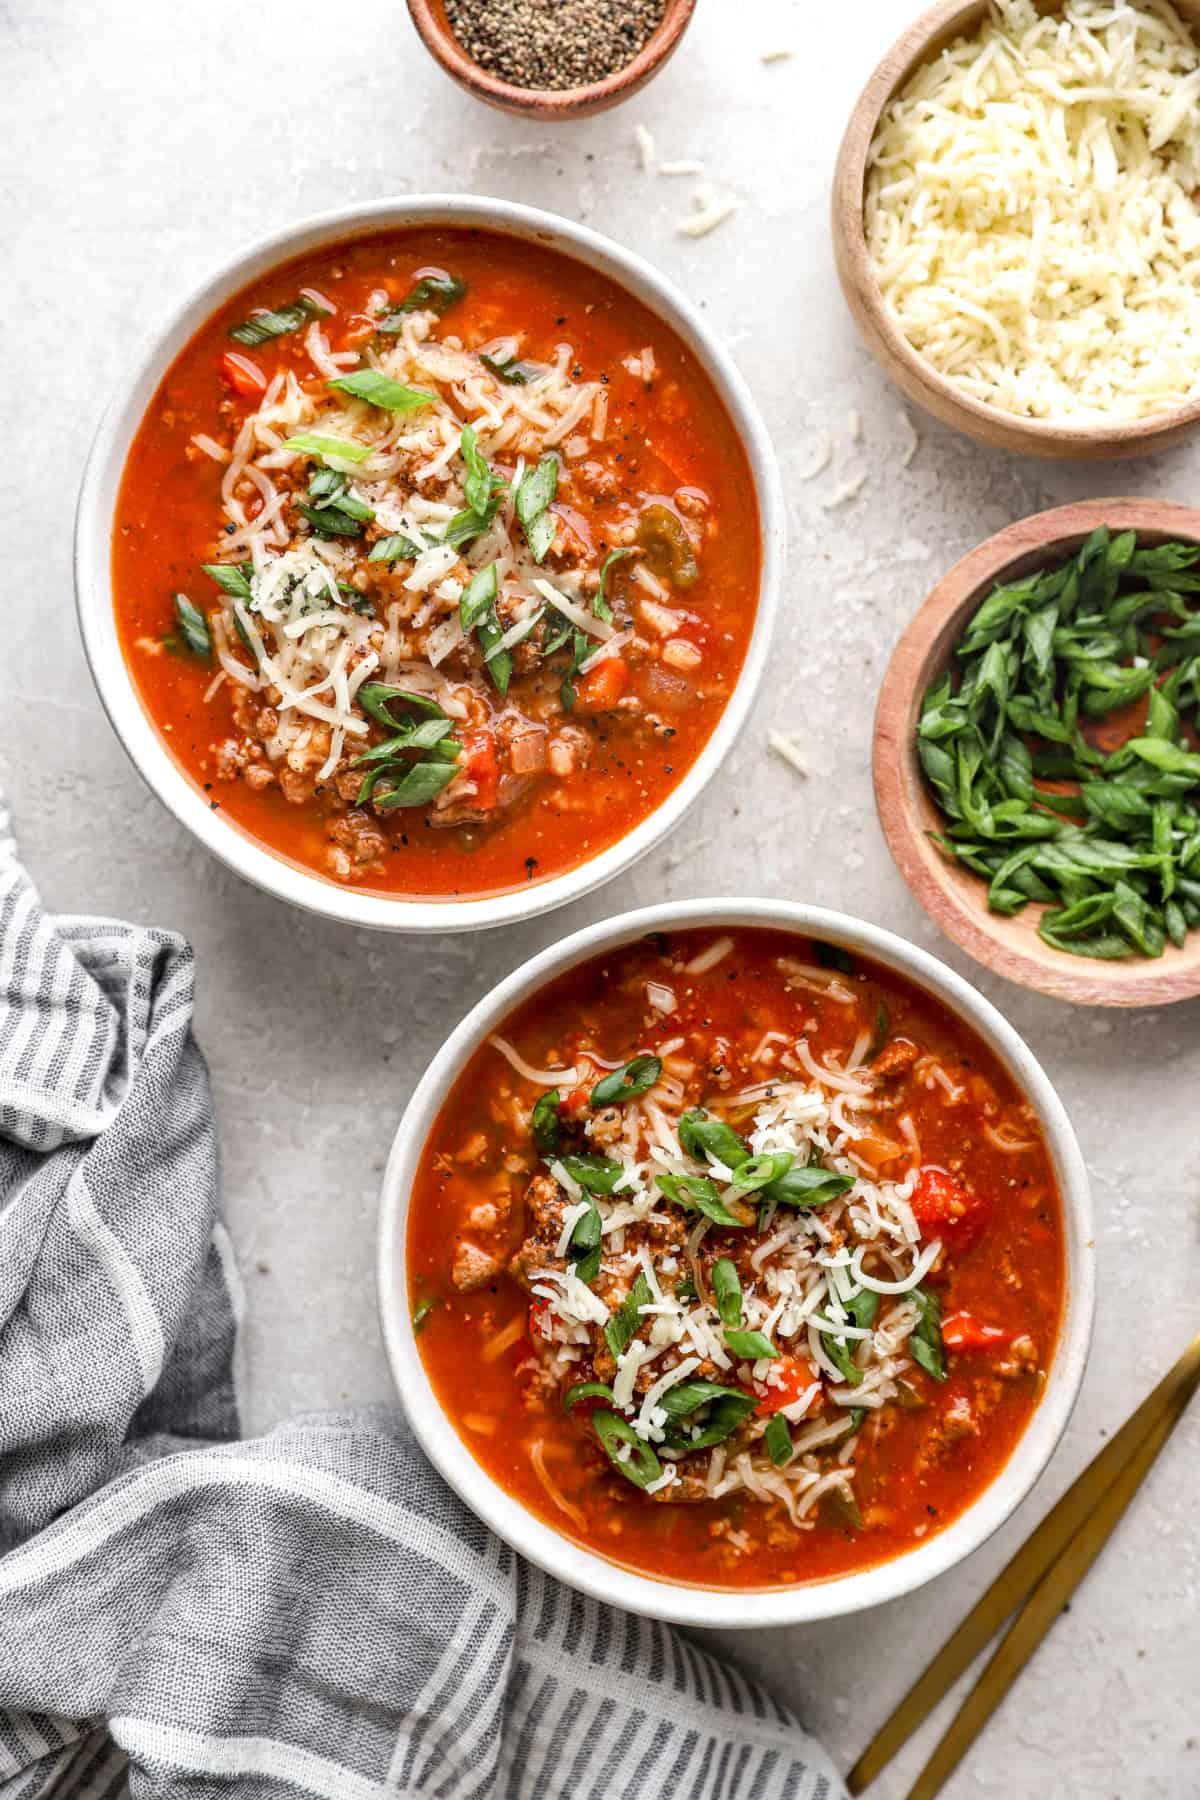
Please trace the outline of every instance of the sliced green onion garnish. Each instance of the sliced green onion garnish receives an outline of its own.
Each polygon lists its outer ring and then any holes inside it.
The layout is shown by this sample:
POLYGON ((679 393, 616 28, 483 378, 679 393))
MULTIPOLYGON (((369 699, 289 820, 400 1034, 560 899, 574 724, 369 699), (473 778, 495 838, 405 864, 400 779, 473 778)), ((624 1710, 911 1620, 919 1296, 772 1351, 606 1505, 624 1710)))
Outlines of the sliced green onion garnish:
POLYGON ((548 510, 556 492, 559 466, 557 457, 548 452, 541 457, 537 465, 525 470, 514 496, 515 510, 525 532, 526 539, 535 562, 542 563, 554 540, 557 522, 548 510))
POLYGON ((431 697, 384 683, 368 682, 359 687, 355 701, 370 717, 390 730, 396 731, 399 721, 388 709, 397 702, 429 717, 446 718, 444 711, 431 697))
POLYGON ((336 511, 360 522, 369 522, 375 518, 374 510, 364 501, 350 491, 345 476, 327 468, 323 468, 315 473, 309 485, 308 498, 313 511, 336 511), (331 489, 323 478, 333 476, 336 486, 331 489))
POLYGON ((381 538, 373 545, 368 558, 369 561, 389 563, 400 560, 415 560, 421 553, 420 548, 402 532, 381 538))
POLYGON ((878 1312, 880 1301, 880 1295, 873 1290, 864 1288, 851 1298, 841 1303, 851 1323, 860 1328, 866 1329, 871 1326, 878 1312))
POLYGON ((244 622, 241 613, 235 608, 233 612, 233 623, 238 636, 244 647, 251 655, 257 664, 259 657, 259 651, 244 622))
POLYGON ((347 478, 345 474, 325 467, 313 471, 310 477, 307 498, 315 504, 331 504, 346 492, 347 478))
POLYGON ((201 565, 205 573, 222 588, 225 593, 234 598, 249 602, 253 596, 250 581, 254 565, 248 561, 241 564, 207 564, 201 565))
MULTIPOLYGON (((499 622, 496 606, 492 602, 477 617, 475 627, 479 646, 483 654, 486 671, 501 696, 506 696, 511 676, 513 664, 510 649, 500 647, 505 634, 499 622)), ((494 578, 496 565, 490 565, 494 578)), ((472 610, 476 603, 472 598, 472 610)), ((460 599, 460 622, 462 604, 460 599)))
POLYGON ((318 456, 323 459, 358 464, 367 460, 372 453, 372 446, 360 444, 354 440, 319 433, 307 432, 297 435, 285 441, 282 448, 300 453, 318 456))
POLYGON ((989 910, 1013 917, 1034 901, 1043 909, 1036 930, 1058 952, 1106 960, 1163 955, 1168 937, 1178 944, 1195 924, 1180 883, 1192 880, 1200 758, 1183 715, 1196 710, 1200 546, 1175 543, 1140 545, 1137 533, 1100 525, 1071 557, 994 587, 974 613, 943 674, 924 695, 915 747, 944 825, 932 838, 942 851, 986 879, 989 910), (1080 720, 1102 717, 1142 699, 1146 707, 1141 732, 1105 755, 1086 740, 1080 720))
POLYGON ((741 1389, 725 1386, 703 1379, 686 1380, 667 1390, 660 1398, 659 1404, 672 1420, 685 1418, 700 1407, 730 1397, 746 1402, 748 1410, 756 1406, 756 1401, 741 1389))
POLYGON ((373 508, 350 492, 346 474, 328 467, 321 467, 313 472, 310 479, 306 501, 297 502, 298 509, 317 535, 327 540, 340 536, 362 536, 361 525, 374 519, 373 508))
POLYGON ((540 1095, 532 1110, 530 1124, 536 1148, 543 1158, 550 1159, 557 1155, 561 1133, 561 1124, 559 1114, 560 1092, 556 1087, 540 1095))
POLYGON ((590 1096, 590 1106, 597 1107, 620 1104, 648 1092, 661 1078, 663 1064, 658 1056, 642 1054, 602 1078, 592 1089, 590 1096))
POLYGON ((485 661, 491 661, 502 655, 509 655, 511 651, 526 640, 536 629, 546 610, 544 606, 525 616, 526 617, 503 632, 490 654, 485 652, 485 661))
POLYGON ((631 1425, 617 1413, 598 1411, 592 1414, 592 1425, 613 1466, 635 1486, 644 1490, 663 1475, 662 1463, 654 1450, 639 1437, 631 1425), (618 1454, 624 1445, 629 1445, 630 1454, 623 1458, 618 1454))
POLYGON ((719 1225, 729 1228, 746 1228, 750 1222, 733 1213, 723 1201, 715 1183, 709 1177, 681 1176, 656 1173, 654 1178, 659 1189, 672 1201, 690 1211, 698 1211, 719 1225))
MULTIPOLYGON (((360 518, 340 505, 314 507, 305 502, 297 502, 298 509, 316 535, 325 539, 337 537, 358 537, 362 535, 362 523, 360 518)), ((373 516, 368 510, 367 517, 373 516)))
POLYGON ((908 1347, 913 1358, 927 1373, 940 1382, 946 1381, 945 1353, 941 1327, 941 1306, 936 1294, 922 1286, 916 1286, 908 1296, 918 1305, 920 1316, 908 1340, 908 1347))
POLYGON ((484 532, 493 521, 501 503, 501 496, 496 492, 482 514, 468 507, 453 516, 445 528, 440 541, 455 548, 462 548, 484 532))
POLYGON ((380 322, 377 329, 381 332, 393 335, 401 331, 406 316, 417 311, 432 311, 441 316, 464 297, 467 291, 466 283, 456 276, 434 274, 425 276, 418 280, 392 313, 380 322))
POLYGON ((652 1303, 652 1294, 645 1273, 641 1271, 622 1304, 612 1312, 604 1327, 604 1335, 610 1352, 615 1360, 622 1356, 637 1333, 642 1321, 640 1307, 652 1303))
POLYGON ((752 1154, 742 1138, 724 1121, 714 1118, 701 1109, 692 1109, 681 1116, 678 1129, 679 1142, 685 1154, 701 1161, 711 1156, 733 1171, 752 1154))
POLYGON ((205 660, 211 659, 212 649, 210 633, 206 616, 183 593, 177 593, 174 598, 174 610, 185 645, 192 654, 205 660))
POLYGON ((230 329, 227 335, 242 345, 253 348, 273 338, 294 332, 314 318, 328 315, 328 311, 306 296, 300 296, 291 304, 274 310, 264 309, 255 312, 246 320, 230 329))
MULTIPOLYGON (((513 666, 510 650, 500 648, 504 633, 500 625, 496 607, 497 584, 497 565, 493 563, 478 571, 465 588, 460 598, 460 623, 465 634, 475 629, 487 672, 501 695, 506 694, 513 666)), ((537 622, 536 618, 529 623, 529 630, 533 629, 537 622)))
POLYGON ((764 1443, 773 1464, 778 1467, 784 1466, 791 1460, 793 1453, 792 1441, 787 1424, 781 1412, 777 1412, 768 1423, 764 1436, 764 1443))
POLYGON ((354 396, 380 408, 402 415, 420 410, 434 404, 437 395, 405 385, 372 368, 364 368, 330 380, 328 384, 331 388, 354 396))
POLYGON ((562 1159, 562 1166, 575 1182, 587 1191, 607 1195, 613 1193, 626 1173, 621 1163, 595 1153, 566 1154, 562 1159))
POLYGON ((425 805, 437 795, 454 777, 458 770, 453 763, 425 762, 409 768, 397 785, 384 795, 372 794, 372 801, 377 810, 388 811, 404 807, 425 805))
POLYGON ((634 548, 630 546, 612 550, 606 558, 601 568, 598 591, 592 602, 592 610, 597 617, 607 623, 612 623, 613 619, 612 607, 607 597, 606 588, 608 572, 613 563, 636 553, 634 548))
POLYGON ((598 1381, 586 1381, 574 1384, 563 1396, 563 1407, 570 1412, 579 1402, 590 1398, 603 1399, 615 1405, 615 1397, 610 1387, 598 1381))
POLYGON ((356 805, 373 804, 378 812, 427 804, 455 777, 462 746, 450 734, 454 726, 438 705, 427 696, 383 683, 364 683, 355 699, 365 713, 393 735, 385 742, 370 748, 352 764, 367 771, 356 798, 356 805), (400 719, 389 709, 395 702, 410 708, 416 716, 400 719), (413 752, 425 753, 422 761, 411 762, 406 759, 413 752))
POLYGON ((853 1178, 818 1166, 801 1166, 793 1164, 786 1172, 759 1190, 760 1199, 802 1210, 814 1210, 827 1204, 849 1191, 853 1186, 853 1178))
POLYGON ((730 1259, 720 1259, 712 1266, 711 1279, 720 1319, 723 1326, 736 1328, 740 1326, 742 1317, 742 1291, 736 1265, 730 1259))
POLYGON ((846 1382, 852 1386, 859 1386, 863 1379, 863 1372, 856 1363, 852 1342, 827 1330, 820 1332, 822 1349, 828 1360, 832 1362, 846 1382))
POLYGON ((497 565, 493 563, 476 572, 462 593, 459 604, 461 628, 468 634, 494 605, 497 595, 497 565))
POLYGON ((786 1151, 752 1156, 737 1165, 733 1173, 733 1186, 738 1192, 746 1193, 765 1188, 782 1176, 791 1168, 795 1157, 786 1151))
POLYGON ((602 1228, 601 1217, 593 1197, 586 1195, 588 1210, 579 1217, 573 1230, 568 1249, 568 1253, 575 1265, 575 1272, 581 1280, 590 1283, 599 1271, 602 1228))
POLYGON ((591 1285, 599 1273, 601 1261, 601 1247, 597 1243, 593 1248, 582 1255, 572 1266, 577 1277, 587 1285, 591 1285))
POLYGON ((724 1332, 725 1343, 733 1354, 748 1361, 756 1361, 762 1359, 777 1359, 781 1354, 763 1332, 756 1330, 738 1330, 726 1328, 724 1332))
MULTIPOLYGON (((436 719, 422 719, 418 722, 406 722, 391 739, 374 746, 353 760, 351 767, 369 767, 394 761, 405 751, 446 748, 453 728, 449 718, 436 719)), ((439 760, 457 760, 460 747, 457 743, 452 743, 452 754, 439 760)))
POLYGON ((690 1419, 673 1422, 668 1431, 668 1441, 672 1447, 690 1452, 702 1450, 727 1440, 737 1428, 756 1408, 757 1402, 754 1397, 739 1390, 723 1390, 720 1396, 712 1399, 704 1424, 697 1430, 690 1419))
POLYGON ((502 383, 510 385, 525 385, 537 375, 538 371, 533 365, 525 364, 512 357, 505 359, 496 358, 487 353, 480 352, 479 360, 488 371, 502 383))
POLYGON ((464 492, 469 510, 481 519, 505 484, 492 470, 478 449, 476 432, 471 425, 463 427, 460 438, 460 449, 467 471, 464 483, 464 492))

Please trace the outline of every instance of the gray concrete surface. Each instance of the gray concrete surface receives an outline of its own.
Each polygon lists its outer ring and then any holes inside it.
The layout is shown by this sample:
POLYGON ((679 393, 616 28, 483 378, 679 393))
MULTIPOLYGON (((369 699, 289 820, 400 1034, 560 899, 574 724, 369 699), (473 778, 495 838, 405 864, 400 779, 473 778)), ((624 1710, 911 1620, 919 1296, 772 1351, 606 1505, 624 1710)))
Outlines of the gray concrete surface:
MULTIPOLYGON (((27 857, 54 906, 108 911, 185 932, 200 959, 199 1030, 213 1070, 229 1215, 247 1284, 245 1413, 251 1429, 303 1408, 391 1399, 374 1311, 372 1261, 376 1187, 398 1110, 446 1025, 523 957, 585 920, 667 895, 763 892, 840 906, 896 929, 975 975, 912 902, 885 852, 872 806, 867 755, 874 692, 892 641, 948 562, 1005 522, 1058 501, 1108 491, 1194 499, 1200 446, 1111 471, 1025 462, 977 449, 926 421, 910 468, 897 398, 858 343, 835 287, 826 228, 827 191, 838 135, 859 85, 916 0, 863 0, 819 14, 811 0, 703 0, 685 46, 658 83, 614 114, 544 131, 481 109, 445 81, 419 46, 400 1, 364 0, 350 12, 308 0, 85 6, 81 0, 9 0, 0 7, 6 89, 3 163, 4 649, 0 656, 0 766, 27 857), (504 934, 421 944, 355 933, 293 914, 227 875, 179 831, 127 765, 94 696, 75 630, 68 554, 76 486, 95 418, 146 324, 247 237, 309 211, 396 191, 470 190, 530 201, 587 221, 652 258, 706 308, 759 397, 787 476, 793 541, 776 657, 757 718, 721 776, 675 838, 634 874, 571 910, 504 934), (693 183, 640 172, 631 146, 634 123, 649 125, 664 157, 699 158, 740 203, 736 215, 705 241, 678 235, 693 183), (812 769, 803 781, 764 749, 769 724, 799 731, 812 769), (860 466, 869 477, 857 501, 826 512, 821 501, 860 466), (803 482, 822 429, 835 439, 834 468, 803 482), (766 66, 760 55, 783 44, 799 54, 766 66), (862 413, 863 443, 850 443, 849 409, 862 413)), ((1005 1532, 966 1565, 914 1598, 838 1624, 740 1636, 728 1646, 822 1732, 844 1767, 1018 1541, 1196 1330, 1198 1005, 1118 1016, 1072 1010, 995 981, 981 982, 1043 1058, 1071 1110, 1094 1175, 1101 1249, 1098 1330, 1083 1399, 1051 1471, 1005 1532)), ((1072 1608, 947 1792, 955 1800, 1180 1800, 1200 1794, 1196 1514, 1200 1411, 1192 1412, 1072 1608)), ((931 1727, 875 1791, 899 1800, 934 1737, 931 1727)))

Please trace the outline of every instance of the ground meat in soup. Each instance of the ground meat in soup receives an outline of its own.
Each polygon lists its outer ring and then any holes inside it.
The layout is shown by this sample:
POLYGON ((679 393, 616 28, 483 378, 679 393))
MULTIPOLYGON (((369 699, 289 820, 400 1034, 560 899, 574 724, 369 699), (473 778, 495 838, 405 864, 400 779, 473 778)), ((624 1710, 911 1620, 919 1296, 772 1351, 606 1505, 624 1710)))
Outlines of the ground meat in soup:
POLYGON ((1062 1221, 1048 1153, 1028 1104, 974 1033, 915 988, 865 961, 782 934, 744 930, 656 936, 577 969, 529 1002, 468 1065, 428 1144, 414 1197, 407 1255, 423 1357, 444 1406, 488 1471, 543 1518, 610 1557, 653 1574, 725 1586, 776 1585, 835 1575, 903 1553, 952 1521, 998 1473, 1037 1405, 1055 1347, 1063 1293, 1062 1221), (488 1253, 492 1274, 474 1287, 458 1278, 467 1245, 488 1253), (498 1425, 482 1436, 464 1421, 484 1409, 498 1425), (515 1072, 513 1052, 541 1074, 538 1084, 515 1072))
POLYGON ((753 627, 759 572, 758 514, 746 455, 704 371, 671 331, 622 290, 556 253, 484 234, 429 230, 363 238, 277 270, 226 304, 172 365, 134 441, 120 492, 113 550, 114 597, 125 654, 149 713, 211 807, 282 854, 337 882, 383 892, 467 897, 537 883, 597 854, 654 809, 692 766, 732 694, 753 627))

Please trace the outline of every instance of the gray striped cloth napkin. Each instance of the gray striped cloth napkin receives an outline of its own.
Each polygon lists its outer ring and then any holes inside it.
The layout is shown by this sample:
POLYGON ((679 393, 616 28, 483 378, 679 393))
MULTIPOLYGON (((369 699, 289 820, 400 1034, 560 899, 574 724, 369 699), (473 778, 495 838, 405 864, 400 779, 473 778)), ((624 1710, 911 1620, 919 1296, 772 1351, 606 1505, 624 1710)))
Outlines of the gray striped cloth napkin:
POLYGON ((191 1034, 194 959, 178 936, 101 919, 48 917, 22 867, 0 802, 0 1798, 318 1796, 333 1800, 468 1796, 838 1800, 845 1793, 825 1754, 772 1698, 665 1627, 611 1611, 553 1583, 492 1537, 428 1468, 396 1415, 301 1418, 254 1442, 240 1441, 231 1372, 237 1281, 221 1219, 208 1073, 191 1034))

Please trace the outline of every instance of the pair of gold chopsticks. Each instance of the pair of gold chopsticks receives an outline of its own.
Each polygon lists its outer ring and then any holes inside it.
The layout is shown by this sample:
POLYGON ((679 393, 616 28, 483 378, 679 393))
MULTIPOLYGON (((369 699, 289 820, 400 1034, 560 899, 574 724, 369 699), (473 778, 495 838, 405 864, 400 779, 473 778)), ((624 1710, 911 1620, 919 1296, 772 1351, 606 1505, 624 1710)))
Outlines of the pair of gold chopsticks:
POLYGON ((850 1795, 859 1795, 896 1754, 1012 1614, 1016 1614, 987 1665, 909 1792, 907 1800, 934 1800, 1023 1669, 1103 1547, 1200 1384, 1200 1335, 1077 1480, 1015 1555, 886 1722, 846 1778, 850 1795))

